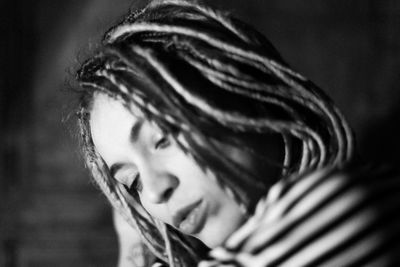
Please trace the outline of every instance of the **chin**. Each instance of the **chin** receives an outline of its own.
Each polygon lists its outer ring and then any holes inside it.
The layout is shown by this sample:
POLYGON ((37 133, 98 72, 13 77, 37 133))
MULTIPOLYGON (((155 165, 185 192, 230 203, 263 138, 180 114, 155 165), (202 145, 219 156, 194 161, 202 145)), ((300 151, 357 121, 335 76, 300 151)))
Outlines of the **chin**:
POLYGON ((223 236, 213 237, 200 239, 205 245, 211 249, 215 248, 224 244, 225 240, 227 240, 230 235, 225 235, 223 236))
POLYGON ((216 247, 221 246, 239 226, 240 225, 229 225, 229 223, 225 224, 220 223, 222 224, 214 225, 213 225, 209 227, 205 227, 203 230, 197 237, 199 239, 208 247, 212 249, 216 247), (228 225, 229 227, 226 226, 228 225))

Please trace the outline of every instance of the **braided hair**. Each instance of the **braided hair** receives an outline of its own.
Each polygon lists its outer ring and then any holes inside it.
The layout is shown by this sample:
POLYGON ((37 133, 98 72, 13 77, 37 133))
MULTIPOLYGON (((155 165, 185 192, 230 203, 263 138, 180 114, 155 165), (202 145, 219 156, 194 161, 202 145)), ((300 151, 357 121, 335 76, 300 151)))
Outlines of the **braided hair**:
MULTIPOLYGON (((110 175, 106 165, 94 146, 91 136, 89 123, 92 102, 96 93, 103 93, 123 103, 128 109, 133 106, 139 110, 147 120, 155 123, 166 132, 170 133, 182 150, 196 161, 205 171, 210 170, 216 174, 216 182, 247 212, 251 212, 250 193, 242 189, 254 186, 264 188, 266 193, 273 182, 227 157, 221 157, 220 149, 213 139, 245 150, 272 165, 279 166, 281 173, 279 179, 329 165, 342 165, 353 157, 353 138, 351 130, 341 114, 326 95, 314 84, 290 68, 267 39, 255 30, 241 21, 229 15, 202 5, 184 0, 153 1, 142 10, 130 12, 122 21, 108 31, 99 50, 83 64, 77 74, 81 94, 78 120, 84 156, 94 179, 116 209, 120 211, 128 222, 139 231, 149 249, 159 258, 173 266, 195 266, 202 256, 193 246, 190 238, 146 214, 141 213, 125 199, 123 189, 110 175), (275 162, 267 157, 257 146, 249 142, 249 136, 257 136, 260 140, 276 134, 281 138, 284 155, 282 162, 275 162), (185 143, 177 139, 177 132, 184 137, 185 143)), ((138 206, 141 201, 134 195, 138 206)))

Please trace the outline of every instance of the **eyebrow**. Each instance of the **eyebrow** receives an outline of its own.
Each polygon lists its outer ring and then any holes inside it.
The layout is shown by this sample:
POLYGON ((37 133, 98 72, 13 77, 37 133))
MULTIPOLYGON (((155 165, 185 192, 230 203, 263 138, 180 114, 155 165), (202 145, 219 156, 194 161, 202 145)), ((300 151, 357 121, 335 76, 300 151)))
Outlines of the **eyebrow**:
MULTIPOLYGON (((138 141, 142 128, 144 121, 143 119, 138 119, 132 126, 130 132, 130 141, 134 143, 138 141)), ((114 163, 110 168, 110 175, 115 178, 115 174, 119 171, 118 170, 122 168, 124 164, 122 163, 114 163)))
POLYGON ((130 140, 133 142, 137 142, 143 125, 144 121, 143 119, 139 119, 133 124, 130 133, 130 140))

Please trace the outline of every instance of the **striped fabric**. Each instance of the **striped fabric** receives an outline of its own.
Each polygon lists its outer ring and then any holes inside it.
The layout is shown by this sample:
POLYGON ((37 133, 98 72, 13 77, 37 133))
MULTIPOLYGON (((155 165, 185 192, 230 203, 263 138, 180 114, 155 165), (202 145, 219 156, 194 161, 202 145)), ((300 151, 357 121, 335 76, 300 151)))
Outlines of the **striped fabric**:
POLYGON ((223 247, 217 248, 211 251, 209 260, 200 263, 199 267, 225 266, 244 266, 248 267, 275 266, 333 266, 337 267, 352 266, 400 266, 396 262, 400 255, 400 249, 398 240, 400 231, 400 178, 395 172, 369 167, 348 167, 340 169, 326 169, 305 175, 297 179, 282 181, 272 187, 267 197, 259 202, 254 216, 228 239, 223 247))

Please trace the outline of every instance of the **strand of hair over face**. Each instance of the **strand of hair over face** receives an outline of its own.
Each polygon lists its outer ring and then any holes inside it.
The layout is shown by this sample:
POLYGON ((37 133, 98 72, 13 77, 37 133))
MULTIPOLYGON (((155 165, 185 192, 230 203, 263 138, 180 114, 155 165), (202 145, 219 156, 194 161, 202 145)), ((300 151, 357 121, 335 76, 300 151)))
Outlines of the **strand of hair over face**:
MULTIPOLYGON (((180 235, 175 235, 167 232, 166 225, 148 216, 145 217, 128 204, 123 194, 117 185, 113 182, 113 178, 109 174, 108 169, 101 157, 96 151, 90 133, 89 114, 87 108, 82 107, 78 115, 85 157, 87 166, 91 170, 92 176, 115 209, 119 211, 121 214, 133 228, 137 229, 145 244, 156 257, 170 264, 170 266, 190 266, 196 263, 199 259, 195 252, 187 240, 183 239, 180 235), (186 256, 181 259, 175 256, 170 238, 173 238, 175 244, 175 251, 180 254, 186 256)), ((140 206, 140 203, 135 204, 140 206)))
MULTIPOLYGON (((91 171, 93 177, 100 188, 105 194, 115 209, 120 211, 123 216, 129 223, 133 227, 143 234, 156 231, 145 228, 153 226, 149 224, 146 219, 133 209, 130 208, 118 187, 112 182, 114 180, 108 175, 108 170, 103 161, 96 151, 92 142, 88 117, 88 113, 82 109, 79 115, 79 120, 81 132, 81 136, 83 137, 83 147, 88 149, 84 150, 87 166, 91 171)), ((156 241, 157 235, 153 235, 149 236, 155 240, 149 240, 148 236, 144 240, 154 255, 162 259, 163 255, 160 251, 161 249, 154 248, 154 244, 160 243, 160 241, 156 241)))
MULTIPOLYGON (((242 208, 248 210, 240 188, 237 184, 249 182, 250 176, 228 159, 217 159, 226 172, 241 174, 236 176, 226 175, 221 170, 209 168, 209 158, 193 149, 200 139, 203 146, 207 147, 210 155, 221 155, 205 133, 202 125, 214 125, 216 129, 226 129, 234 133, 277 133, 283 135, 285 156, 282 165, 282 175, 296 174, 328 165, 340 165, 349 161, 353 154, 353 138, 350 128, 341 114, 319 88, 287 66, 270 44, 257 33, 239 25, 228 16, 207 7, 188 1, 169 0, 165 1, 154 1, 144 9, 131 15, 107 33, 103 51, 84 64, 77 76, 83 88, 93 96, 95 92, 105 93, 120 100, 128 107, 135 106, 150 120, 160 125, 164 129, 178 128, 185 135, 186 143, 177 140, 182 149, 197 160, 206 171, 217 173, 217 181, 242 208), (228 98, 240 97, 268 109, 280 110, 285 116, 272 116, 267 112, 253 116, 245 112, 246 107, 239 106, 233 111, 222 107, 220 102, 211 101, 212 96, 196 91, 196 83, 189 84, 181 79, 182 74, 168 61, 172 56, 183 62, 205 82, 209 83, 213 89, 223 92, 228 98), (151 84, 151 88, 164 102, 164 109, 154 104, 147 91, 139 86, 140 82, 151 84), (300 161, 293 155, 292 148, 294 139, 302 143, 300 161), (173 14, 179 14, 179 20, 174 20, 173 14)), ((112 182, 104 163, 96 152, 90 137, 90 127, 87 117, 81 115, 80 126, 87 162, 97 183, 113 205, 122 212, 130 223, 138 229, 147 245, 156 256, 173 266, 194 266, 201 256, 187 239, 177 232, 141 215, 129 206, 118 188, 112 182)), ((83 105, 81 114, 90 114, 90 105, 83 105)), ((234 145, 251 150, 242 139, 234 145)))

